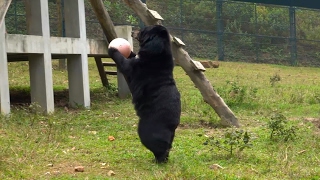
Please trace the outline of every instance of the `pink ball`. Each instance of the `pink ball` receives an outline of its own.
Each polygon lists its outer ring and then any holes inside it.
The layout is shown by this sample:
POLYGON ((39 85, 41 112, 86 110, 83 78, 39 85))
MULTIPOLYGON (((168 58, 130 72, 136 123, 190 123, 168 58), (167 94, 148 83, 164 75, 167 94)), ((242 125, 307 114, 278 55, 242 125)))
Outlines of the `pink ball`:
POLYGON ((126 39, 122 38, 116 38, 112 40, 109 45, 109 49, 111 47, 118 49, 121 54, 125 57, 128 58, 130 56, 131 52, 131 46, 130 44, 126 39))

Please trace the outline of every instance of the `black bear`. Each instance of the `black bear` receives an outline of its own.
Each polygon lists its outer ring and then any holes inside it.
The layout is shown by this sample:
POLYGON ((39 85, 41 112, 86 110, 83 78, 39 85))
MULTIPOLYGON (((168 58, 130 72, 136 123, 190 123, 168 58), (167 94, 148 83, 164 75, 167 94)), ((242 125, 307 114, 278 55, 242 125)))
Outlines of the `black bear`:
POLYGON ((137 38, 140 47, 137 58, 135 53, 132 52, 127 60, 116 48, 109 48, 108 51, 109 56, 115 61, 119 70, 125 77, 132 95, 132 102, 139 118, 138 129, 138 134, 143 145, 151 151, 154 155, 157 163, 162 163, 167 162, 172 144, 175 135, 175 131, 180 122, 181 108, 180 94, 177 88, 173 75, 174 64, 171 49, 170 36, 168 31, 164 26, 158 25, 151 26, 147 26, 140 31, 137 38))

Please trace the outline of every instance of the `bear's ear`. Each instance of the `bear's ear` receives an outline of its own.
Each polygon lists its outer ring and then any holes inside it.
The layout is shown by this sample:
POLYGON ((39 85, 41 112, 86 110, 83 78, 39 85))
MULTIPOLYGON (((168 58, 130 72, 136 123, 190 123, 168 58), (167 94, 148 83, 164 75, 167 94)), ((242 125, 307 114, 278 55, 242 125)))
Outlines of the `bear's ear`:
POLYGON ((166 29, 162 29, 159 33, 160 36, 163 37, 168 37, 169 35, 168 31, 166 29))

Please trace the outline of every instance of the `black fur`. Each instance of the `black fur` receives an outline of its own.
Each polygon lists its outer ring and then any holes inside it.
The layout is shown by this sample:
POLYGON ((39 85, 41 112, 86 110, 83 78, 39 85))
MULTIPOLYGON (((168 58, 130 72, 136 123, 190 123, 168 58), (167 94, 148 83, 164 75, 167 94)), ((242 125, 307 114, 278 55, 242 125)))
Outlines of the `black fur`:
POLYGON ((181 108, 180 95, 173 78, 173 72, 174 64, 171 49, 169 33, 166 28, 160 25, 144 27, 139 33, 137 39, 139 42, 140 49, 138 53, 138 57, 132 52, 128 60, 115 48, 109 48, 108 52, 110 56, 115 62, 119 70, 123 73, 127 80, 132 96, 135 109, 139 117, 138 132, 141 141, 143 145, 153 152, 157 163, 167 162, 169 154, 175 134, 175 131, 180 121, 181 108))

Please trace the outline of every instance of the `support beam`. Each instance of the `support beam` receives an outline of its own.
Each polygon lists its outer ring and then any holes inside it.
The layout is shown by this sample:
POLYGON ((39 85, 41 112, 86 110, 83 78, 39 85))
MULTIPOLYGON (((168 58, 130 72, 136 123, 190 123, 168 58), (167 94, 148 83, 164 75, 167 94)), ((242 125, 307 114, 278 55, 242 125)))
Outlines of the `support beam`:
POLYGON ((86 32, 85 9, 84 0, 68 0, 64 2, 64 11, 65 25, 66 37, 79 38, 78 47, 77 47, 81 53, 78 55, 69 55, 67 59, 67 63, 69 86, 69 102, 71 106, 83 106, 89 109, 90 105, 90 93, 89 86, 88 63, 87 51, 86 32))
MULTIPOLYGON (((12 54, 24 54, 28 53, 33 54, 40 54, 44 53, 44 46, 43 48, 44 38, 41 36, 28 35, 14 34, 6 34, 5 42, 6 44, 6 49, 7 53, 12 54)), ((68 54, 81 54, 82 50, 78 48, 80 40, 78 38, 60 37, 50 37, 51 49, 51 53, 55 55, 59 54, 63 55, 68 54)), ((105 40, 87 39, 86 44, 86 49, 89 57, 97 56, 104 57, 104 58, 108 57, 108 51, 107 53, 108 44, 105 40)))
POLYGON ((26 0, 26 9, 27 27, 27 31, 29 35, 35 35, 42 36, 43 43, 39 44, 43 50, 43 54, 33 54, 29 55, 30 86, 31 88, 31 102, 39 104, 45 113, 52 113, 54 110, 54 101, 52 75, 51 51, 50 40, 50 33, 48 3, 48 1, 42 0, 26 0))
POLYGON ((8 71, 7 58, 5 38, 5 23, 2 23, 2 25, 0 25, 0 106, 1 114, 6 115, 8 115, 10 112, 10 101, 9 90, 8 71))
MULTIPOLYGON (((63 1, 60 0, 56 0, 57 13, 58 19, 58 36, 63 37, 64 37, 64 28, 63 11, 61 9, 64 5, 63 1)), ((60 59, 59 62, 59 70, 63 70, 62 71, 66 70, 66 59, 60 59)))
POLYGON ((0 26, 1 26, 3 22, 8 9, 10 5, 12 0, 1 0, 0 3, 0 26))
MULTIPOLYGON (((118 71, 117 72, 117 76, 118 90, 118 94, 119 98, 124 99, 131 95, 131 93, 129 87, 125 78, 123 74, 118 71)), ((133 40, 131 36, 132 28, 131 26, 115 26, 115 30, 117 34, 117 38, 118 37, 122 38, 127 39, 131 46, 131 50, 133 51, 133 40)))

